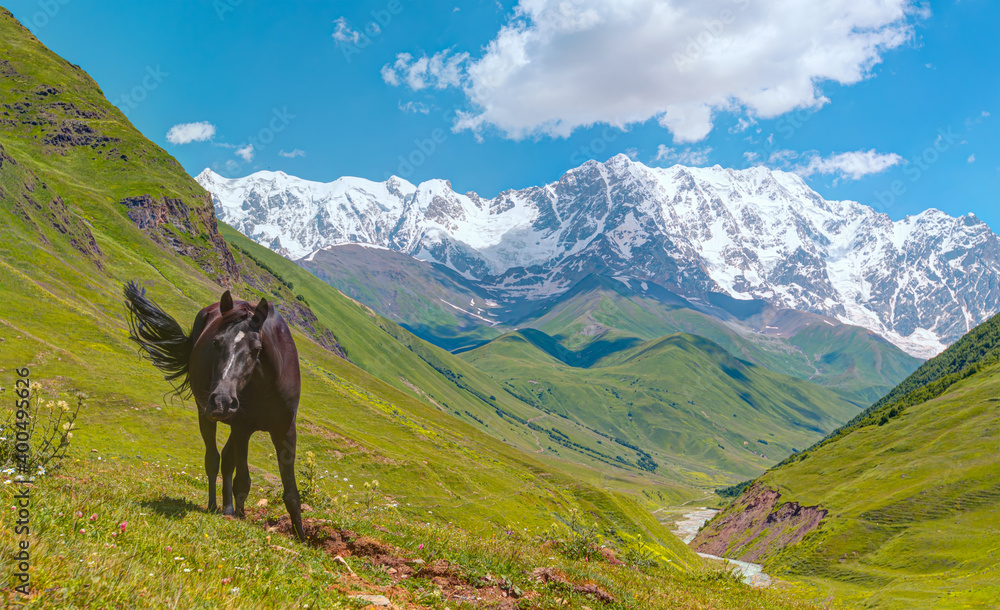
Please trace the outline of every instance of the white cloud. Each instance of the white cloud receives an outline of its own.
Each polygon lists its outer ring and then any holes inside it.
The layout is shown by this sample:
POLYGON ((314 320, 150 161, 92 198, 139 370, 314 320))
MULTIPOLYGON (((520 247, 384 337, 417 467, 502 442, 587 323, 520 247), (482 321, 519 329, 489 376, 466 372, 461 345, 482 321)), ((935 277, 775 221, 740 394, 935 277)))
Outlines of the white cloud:
POLYGON ((970 164, 974 163, 976 161, 976 157, 975 154, 972 154, 968 157, 967 162, 970 164))
POLYGON ((306 154, 304 150, 298 149, 294 149, 293 151, 287 152, 281 149, 277 154, 282 157, 289 158, 304 157, 306 154))
POLYGON ((429 57, 425 55, 415 59, 410 53, 399 53, 394 63, 383 66, 381 73, 383 79, 388 85, 397 86, 404 83, 415 91, 430 87, 441 89, 461 84, 464 71, 464 65, 469 59, 469 53, 460 53, 456 55, 452 55, 450 50, 444 50, 429 57))
POLYGON ((432 81, 424 77, 427 56, 416 59, 405 53, 383 69, 383 78, 391 85, 409 84, 413 89, 459 80, 473 110, 460 115, 454 128, 477 130, 493 125, 509 138, 519 139, 535 135, 568 136, 575 128, 604 123, 619 127, 654 119, 673 133, 675 142, 695 142, 711 133, 714 112, 729 111, 752 118, 771 118, 799 108, 817 108, 828 102, 819 86, 826 81, 849 85, 867 78, 886 51, 901 46, 911 38, 913 20, 925 16, 927 9, 908 0, 818 2, 807 0, 733 0, 729 2, 705 2, 698 0, 523 0, 477 60, 453 63, 452 78, 432 81))
POLYGON ((684 150, 679 150, 662 144, 658 146, 657 154, 653 160, 654 162, 675 163, 691 166, 703 166, 708 164, 710 154, 713 148, 707 147, 700 149, 694 149, 688 148, 684 150))
POLYGON ((880 154, 873 149, 868 151, 858 151, 842 153, 823 158, 817 155, 812 157, 807 164, 796 167, 792 170, 802 176, 807 177, 817 173, 826 175, 833 174, 840 178, 858 180, 868 175, 880 173, 903 162, 903 158, 896 153, 880 154))
POLYGON ((363 36, 360 32, 350 27, 345 17, 340 17, 334 21, 335 28, 332 37, 339 43, 344 43, 356 45, 360 42, 363 36))
POLYGON ((254 149, 253 144, 247 144, 246 146, 239 148, 235 149, 235 154, 240 157, 246 162, 250 162, 253 157, 253 153, 254 149))
POLYGON ((209 140, 214 137, 216 130, 216 126, 206 121, 201 122, 197 122, 177 124, 170 128, 166 135, 166 139, 169 143, 178 145, 209 140))
POLYGON ((407 101, 405 104, 400 101, 398 105, 399 109, 404 112, 411 113, 429 114, 431 108, 422 102, 407 101))

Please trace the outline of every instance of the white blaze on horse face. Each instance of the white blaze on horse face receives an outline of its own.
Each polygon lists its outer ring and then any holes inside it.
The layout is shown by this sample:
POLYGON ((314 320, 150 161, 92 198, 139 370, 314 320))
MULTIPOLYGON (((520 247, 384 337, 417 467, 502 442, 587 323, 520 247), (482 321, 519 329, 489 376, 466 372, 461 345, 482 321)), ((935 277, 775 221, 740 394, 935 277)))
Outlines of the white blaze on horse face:
MULTIPOLYGON (((232 365, 233 365, 236 355, 234 351, 231 355, 222 375, 222 377, 224 380, 227 376, 232 365)), ((234 343, 238 343, 244 338, 245 334, 243 331, 239 331, 234 340, 234 343)))

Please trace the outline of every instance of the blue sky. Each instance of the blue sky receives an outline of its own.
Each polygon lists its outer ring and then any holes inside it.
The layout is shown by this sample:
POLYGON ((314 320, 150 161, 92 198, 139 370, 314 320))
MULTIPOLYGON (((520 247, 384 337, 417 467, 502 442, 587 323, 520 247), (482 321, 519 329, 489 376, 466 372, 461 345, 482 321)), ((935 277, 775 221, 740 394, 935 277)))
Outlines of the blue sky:
POLYGON ((460 192, 471 190, 490 197, 503 190, 550 182, 582 162, 624 153, 648 165, 715 165, 742 168, 758 164, 797 171, 825 198, 859 200, 899 218, 934 206, 956 216, 972 212, 1000 231, 1000 46, 997 42, 1000 3, 982 0, 918 3, 907 0, 845 0, 830 4, 802 0, 632 1, 417 2, 413 0, 358 2, 257 2, 253 0, 142 2, 71 0, 8 0, 5 5, 48 47, 87 70, 137 127, 176 157, 193 176, 207 166, 232 177, 266 168, 325 182, 347 174, 381 181, 393 173, 414 182, 445 177, 460 192))

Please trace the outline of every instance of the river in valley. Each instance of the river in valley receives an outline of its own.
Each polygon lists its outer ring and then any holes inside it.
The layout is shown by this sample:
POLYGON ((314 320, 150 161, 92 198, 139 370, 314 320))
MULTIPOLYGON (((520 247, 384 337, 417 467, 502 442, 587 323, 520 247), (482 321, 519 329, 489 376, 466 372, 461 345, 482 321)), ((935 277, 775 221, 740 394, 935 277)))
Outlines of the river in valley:
MULTIPOLYGON (((711 519, 719 510, 699 507, 684 513, 681 518, 675 521, 673 531, 685 544, 689 544, 694 539, 702 525, 711 519)), ((768 587, 771 583, 771 578, 762 571, 762 566, 758 564, 729 559, 703 553, 698 553, 702 558, 726 562, 742 575, 744 582, 755 587, 768 587)))

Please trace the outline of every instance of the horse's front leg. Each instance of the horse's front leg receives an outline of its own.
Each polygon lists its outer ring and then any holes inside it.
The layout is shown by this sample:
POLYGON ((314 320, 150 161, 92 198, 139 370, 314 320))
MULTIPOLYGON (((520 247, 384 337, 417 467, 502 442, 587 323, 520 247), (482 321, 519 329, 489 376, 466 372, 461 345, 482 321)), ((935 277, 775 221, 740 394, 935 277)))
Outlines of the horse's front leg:
POLYGON ((233 446, 233 455, 235 462, 235 476, 233 480, 233 492, 235 504, 235 516, 241 518, 245 516, 244 506, 251 487, 251 481, 248 464, 248 447, 252 430, 234 429, 231 438, 233 446))
POLYGON ((279 470, 283 487, 283 500, 290 517, 296 535, 300 541, 305 542, 305 537, 301 519, 301 502, 295 478, 294 461, 295 463, 297 435, 294 419, 285 432, 271 432, 271 437, 278 459, 279 470))
POLYGON ((205 458, 204 462, 205 470, 208 480, 208 505, 207 510, 211 512, 217 511, 216 484, 219 471, 220 461, 220 455, 216 443, 216 422, 209 419, 203 415, 199 414, 199 425, 202 437, 206 447, 205 458))
POLYGON ((231 431, 221 455, 223 498, 223 514, 229 516, 234 515, 233 502, 233 474, 235 467, 234 447, 233 438, 235 433, 231 431))

